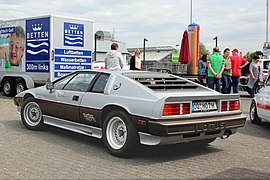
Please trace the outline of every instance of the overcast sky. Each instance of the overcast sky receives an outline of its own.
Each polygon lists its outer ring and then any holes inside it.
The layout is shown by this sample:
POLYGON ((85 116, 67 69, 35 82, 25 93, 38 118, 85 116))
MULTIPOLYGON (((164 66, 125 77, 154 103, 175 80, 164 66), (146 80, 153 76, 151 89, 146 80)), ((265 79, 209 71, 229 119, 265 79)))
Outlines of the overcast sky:
MULTIPOLYGON (((52 14, 57 15, 83 18, 95 20, 95 31, 99 30, 103 30, 112 32, 115 27, 115 35, 116 39, 125 43, 129 47, 142 47, 144 37, 149 40, 145 46, 164 46, 168 45, 174 47, 181 42, 182 35, 184 31, 190 23, 190 0, 146 0, 142 1, 138 0, 55 0, 48 1, 32 0, 0 0, 0 20, 7 20, 28 17, 52 14)), ((214 37, 218 35, 218 45, 222 50, 228 46, 230 49, 237 48, 245 54, 248 51, 262 50, 263 44, 266 40, 266 0, 193 0, 193 22, 200 24, 200 41, 205 44, 207 49, 211 50, 215 44, 214 37)))

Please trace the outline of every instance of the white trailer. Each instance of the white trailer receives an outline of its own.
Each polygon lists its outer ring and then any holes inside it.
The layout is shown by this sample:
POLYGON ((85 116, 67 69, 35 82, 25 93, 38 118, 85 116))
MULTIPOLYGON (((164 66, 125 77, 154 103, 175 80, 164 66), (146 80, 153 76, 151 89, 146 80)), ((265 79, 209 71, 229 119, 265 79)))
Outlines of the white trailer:
POLYGON ((61 77, 75 70, 90 69, 92 68, 92 56, 94 41, 94 22, 90 20, 48 15, 49 16, 45 16, 28 18, 5 21, 0 21, 0 85, 4 95, 8 96, 12 96, 24 90, 45 84, 49 80, 53 81, 53 80, 61 77))

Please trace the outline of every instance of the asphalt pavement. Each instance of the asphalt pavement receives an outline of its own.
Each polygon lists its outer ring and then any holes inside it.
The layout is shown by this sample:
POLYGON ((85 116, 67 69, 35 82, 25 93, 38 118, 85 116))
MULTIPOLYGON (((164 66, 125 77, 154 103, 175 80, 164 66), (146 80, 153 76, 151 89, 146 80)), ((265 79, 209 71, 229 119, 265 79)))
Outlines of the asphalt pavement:
MULTIPOLYGON (((252 125, 248 119, 245 126, 234 135, 225 140, 219 139, 205 147, 200 147, 190 144, 173 145, 154 147, 143 147, 143 152, 136 157, 125 159, 111 156, 106 149, 101 140, 96 139, 48 126, 43 131, 31 131, 26 129, 22 123, 11 98, 7 98, 0 94, 0 179, 269 179, 270 175, 270 123, 264 122, 260 125, 252 125)), ((241 92, 242 109, 244 114, 248 114, 251 99, 246 92, 241 92)))

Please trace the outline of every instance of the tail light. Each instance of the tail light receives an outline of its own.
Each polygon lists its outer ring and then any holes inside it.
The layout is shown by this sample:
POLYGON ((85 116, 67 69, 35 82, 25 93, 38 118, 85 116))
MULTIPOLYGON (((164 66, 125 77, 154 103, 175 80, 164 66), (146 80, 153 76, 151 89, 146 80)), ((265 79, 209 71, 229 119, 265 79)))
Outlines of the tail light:
POLYGON ((163 110, 162 116, 168 116, 177 115, 181 115, 190 114, 190 103, 178 103, 176 104, 165 104, 163 110))
POLYGON ((240 110, 240 104, 239 100, 235 100, 231 101, 222 101, 221 106, 221 111, 231 111, 240 110))

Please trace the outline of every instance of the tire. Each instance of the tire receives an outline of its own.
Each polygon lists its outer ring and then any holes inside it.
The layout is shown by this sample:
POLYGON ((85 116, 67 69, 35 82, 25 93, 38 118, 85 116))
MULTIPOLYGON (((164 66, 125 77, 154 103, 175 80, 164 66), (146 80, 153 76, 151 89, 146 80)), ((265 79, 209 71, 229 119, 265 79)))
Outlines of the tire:
POLYGON ((24 80, 19 80, 16 84, 16 94, 17 94, 27 89, 26 85, 24 80))
POLYGON ((8 97, 14 96, 14 90, 15 92, 14 85, 14 81, 13 83, 12 79, 8 78, 5 78, 2 85, 3 85, 3 94, 6 96, 10 96, 8 97))
POLYGON ((137 130, 134 127, 127 113, 124 112, 120 110, 112 110, 106 117, 103 124, 103 140, 105 145, 109 151, 113 156, 122 157, 129 157, 135 154, 136 150, 138 150, 139 144, 139 138, 137 130))
POLYGON ((259 124, 261 123, 261 119, 258 117, 256 105, 255 101, 253 100, 250 106, 250 109, 249 114, 251 123, 255 124, 259 124))
POLYGON ((32 98, 28 98, 23 102, 21 112, 21 117, 22 121, 26 128, 30 129, 31 130, 38 130, 42 129, 43 125, 44 125, 43 122, 42 112, 40 107, 36 100, 35 99, 31 97, 32 98))

